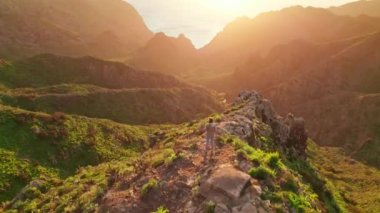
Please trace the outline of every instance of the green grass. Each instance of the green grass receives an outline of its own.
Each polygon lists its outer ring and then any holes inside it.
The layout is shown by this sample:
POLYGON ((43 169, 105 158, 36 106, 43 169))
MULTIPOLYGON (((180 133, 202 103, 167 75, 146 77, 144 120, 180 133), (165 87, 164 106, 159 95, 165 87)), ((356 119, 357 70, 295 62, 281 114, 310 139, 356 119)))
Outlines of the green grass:
POLYGON ((169 210, 166 208, 162 206, 160 207, 155 211, 151 213, 169 213, 169 210))
POLYGON ((156 149, 148 150, 148 151, 144 153, 144 158, 143 156, 144 162, 145 164, 153 167, 157 167, 165 163, 167 165, 169 165, 178 157, 172 148, 166 148, 164 149, 156 149))
POLYGON ((253 177, 257 179, 264 180, 268 178, 273 177, 275 176, 275 172, 272 170, 264 166, 260 166, 256 168, 251 168, 249 172, 249 174, 253 177))
POLYGON ((271 137, 263 135, 259 137, 262 143, 271 144, 260 149, 252 147, 246 142, 234 136, 225 136, 221 138, 224 143, 231 143, 235 148, 237 154, 253 163, 253 167, 247 172, 254 178, 266 181, 267 183, 267 190, 264 191, 261 197, 265 200, 269 200, 275 204, 287 203, 297 212, 317 212, 316 206, 318 202, 325 202, 325 200, 319 198, 312 186, 312 183, 301 174, 299 169, 292 167, 287 156, 276 150, 276 145, 272 144, 271 137))
POLYGON ((309 201, 306 197, 297 195, 298 194, 293 193, 289 193, 288 196, 288 198, 292 207, 298 212, 304 212, 308 209, 312 208, 312 207, 309 201))
POLYGON ((107 120, 89 119, 84 117, 74 116, 70 116, 59 113, 51 115, 40 113, 35 113, 0 105, 0 150, 1 154, 0 168, 4 168, 0 171, 0 176, 5 177, 0 180, 2 194, 0 197, 2 201, 12 198, 17 192, 21 188, 30 181, 42 175, 57 175, 64 178, 74 174, 78 168, 89 165, 97 165, 100 163, 115 160, 132 160, 138 157, 139 153, 143 151, 147 144, 149 129, 117 124, 107 120))
POLYGON ((78 170, 77 174, 64 180, 56 179, 48 179, 43 182, 43 187, 36 187, 28 186, 22 197, 14 203, 8 203, 10 209, 26 212, 33 212, 37 210, 44 212, 94 212, 99 211, 98 201, 114 183, 113 179, 118 175, 123 176, 133 172, 133 167, 131 166, 129 161, 115 161, 106 163, 93 167, 84 167, 78 170))
POLYGON ((346 212, 380 212, 380 171, 377 169, 356 161, 347 156, 342 149, 330 147, 318 147, 314 144, 310 144, 309 149, 310 161, 320 175, 324 177, 325 181, 325 186, 332 189, 331 196, 336 198, 337 202, 342 204, 345 206, 346 212))
POLYGON ((119 63, 104 61, 89 57, 73 58, 50 55, 40 55, 0 67, 0 92, 0 103, 33 111, 39 111, 49 113, 60 111, 69 114, 81 115, 93 118, 102 118, 129 124, 149 124, 180 123, 199 118, 222 110, 222 106, 218 99, 217 95, 203 88, 186 84, 173 77, 153 72, 137 71, 119 63))
POLYGON ((206 213, 214 213, 215 212, 216 204, 212 201, 208 201, 206 205, 206 213))
POLYGON ((380 151, 380 122, 376 121, 375 125, 374 123, 372 129, 372 131, 375 135, 374 136, 376 137, 371 138, 363 147, 354 154, 354 157, 368 165, 376 167, 378 169, 380 169, 380 159, 379 155, 380 151))
POLYGON ((110 119, 119 122, 133 124, 174 123, 179 123, 203 117, 215 111, 220 111, 222 107, 214 96, 204 90, 189 87, 183 88, 146 88, 124 89, 107 89, 89 85, 66 84, 48 87, 36 88, 37 89, 30 88, 8 89, 0 90, 0 100, 5 104, 33 111, 40 111, 50 113, 61 111, 70 114, 75 114, 89 117, 110 119))
POLYGON ((158 181, 154 179, 150 179, 147 183, 142 186, 141 192, 141 196, 143 197, 147 195, 150 191, 157 187, 158 182, 156 182, 158 181))
POLYGON ((53 169, 46 168, 38 165, 34 165, 26 159, 22 159, 18 158, 15 152, 11 152, 0 148, 0 201, 6 200, 12 197, 16 194, 32 179, 47 177, 52 177, 57 176, 57 170, 53 169))
POLYGON ((61 56, 57 56, 49 54, 42 54, 12 63, 0 68, 0 80, 5 86, 13 88, 26 87, 43 87, 61 84, 89 84, 107 88, 119 89, 122 88, 167 88, 185 85, 173 77, 157 73, 141 71, 137 71, 130 68, 121 63, 105 61, 90 57, 74 58, 61 56), (107 71, 107 75, 103 74, 107 71))

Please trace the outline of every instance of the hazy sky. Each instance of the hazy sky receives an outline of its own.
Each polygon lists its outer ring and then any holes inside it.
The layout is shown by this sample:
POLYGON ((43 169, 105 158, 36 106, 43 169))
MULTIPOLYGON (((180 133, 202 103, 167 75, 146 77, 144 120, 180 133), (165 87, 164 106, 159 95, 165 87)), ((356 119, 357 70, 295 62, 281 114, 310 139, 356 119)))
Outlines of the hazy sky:
POLYGON ((246 16, 253 17, 262 12, 276 10, 294 5, 322 7, 327 7, 341 5, 355 0, 125 0, 134 6, 143 17, 146 23, 151 30, 155 32, 164 32, 169 35, 174 36, 183 33, 192 40, 195 46, 200 47, 206 44, 228 23, 240 16, 246 16))

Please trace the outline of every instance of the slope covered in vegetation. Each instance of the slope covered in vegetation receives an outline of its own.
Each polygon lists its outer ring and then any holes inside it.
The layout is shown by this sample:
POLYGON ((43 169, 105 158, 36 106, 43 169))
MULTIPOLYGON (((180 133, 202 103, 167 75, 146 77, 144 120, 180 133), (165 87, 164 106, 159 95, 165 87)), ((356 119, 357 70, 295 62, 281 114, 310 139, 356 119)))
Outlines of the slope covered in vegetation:
POLYGON ((126 159, 129 161, 137 157, 147 144, 149 129, 117 124, 107 120, 91 119, 85 117, 66 115, 62 113, 55 113, 51 115, 42 113, 38 113, 16 109, 8 106, 0 105, 0 168, 0 192, 1 190, 0 200, 3 201, 11 198, 24 186, 32 180, 38 178, 46 178, 50 177, 63 178, 73 175, 78 168, 89 165, 94 165, 116 159, 126 159))
POLYGON ((42 55, 12 63, 7 63, 0 67, 0 81, 4 86, 0 90, 0 100, 5 104, 30 110, 51 113, 59 111, 71 114, 83 115, 89 117, 110 119, 119 122, 134 124, 163 123, 176 123, 188 121, 221 110, 222 105, 215 94, 205 89, 186 84, 171 76, 151 72, 134 70, 120 63, 108 62, 89 57, 73 58, 50 55, 42 55))
MULTIPOLYGON (((19 210, 34 211, 52 211, 65 212, 86 211, 90 212, 103 211, 151 212, 159 209, 163 210, 167 209, 173 212, 185 212, 193 209, 203 211, 223 208, 228 212, 251 205, 249 207, 263 211, 272 211, 276 209, 280 211, 315 212, 328 209, 336 212, 345 211, 344 203, 340 203, 339 196, 335 195, 332 186, 325 186, 322 178, 318 176, 317 171, 303 158, 302 150, 297 150, 297 143, 285 147, 276 135, 277 131, 269 120, 263 121, 255 109, 260 106, 260 101, 243 96, 228 110, 222 114, 215 114, 211 116, 218 122, 218 128, 220 132, 217 151, 213 159, 208 163, 203 161, 203 127, 207 119, 200 120, 171 127, 159 127, 160 131, 153 133, 150 141, 153 148, 146 150, 136 161, 119 160, 88 167, 77 170, 76 174, 63 180, 52 178, 39 179, 29 185, 11 202, 4 203, 5 211, 19 210), (238 197, 239 203, 228 200, 221 204, 219 199, 222 194, 205 195, 205 186, 210 175, 226 165, 235 165, 233 172, 244 173, 251 176, 250 182, 252 186, 247 186, 242 193, 247 196, 238 197), (253 193, 248 196, 248 192, 253 193)), ((230 176, 226 174, 227 181, 230 176)))
POLYGON ((345 151, 340 148, 332 147, 319 147, 314 144, 309 144, 309 150, 310 160, 320 175, 325 177, 328 182, 336 187, 336 193, 340 194, 343 202, 345 202, 349 212, 380 212, 380 174, 379 170, 361 163, 346 155, 345 151))

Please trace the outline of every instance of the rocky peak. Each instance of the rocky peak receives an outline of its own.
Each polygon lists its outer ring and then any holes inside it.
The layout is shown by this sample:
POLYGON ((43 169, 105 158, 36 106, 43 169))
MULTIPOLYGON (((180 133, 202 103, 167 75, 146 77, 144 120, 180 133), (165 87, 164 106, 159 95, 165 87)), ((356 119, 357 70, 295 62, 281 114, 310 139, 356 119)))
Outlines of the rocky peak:
POLYGON ((177 37, 172 37, 160 32, 155 35, 144 47, 139 49, 134 55, 133 57, 126 61, 126 63, 130 64, 140 69, 157 71, 163 73, 178 74, 182 72, 188 68, 193 66, 198 57, 197 50, 192 43, 190 39, 187 38, 182 34, 177 37))
POLYGON ((177 38, 175 37, 167 36, 164 32, 160 32, 155 34, 153 38, 149 41, 145 47, 145 49, 154 48, 167 48, 171 47, 172 48, 176 48, 182 50, 195 50, 195 48, 192 43, 190 39, 187 38, 184 34, 180 34, 177 38))
POLYGON ((263 131, 258 128, 255 128, 257 122, 262 122, 268 126, 267 131, 271 131, 277 141, 285 152, 296 157, 305 157, 306 143, 308 137, 303 118, 297 117, 290 113, 284 118, 277 114, 274 109, 271 102, 263 97, 261 94, 256 91, 242 91, 233 104, 233 108, 239 109, 228 114, 228 116, 219 126, 221 130, 230 134, 238 136, 247 141, 252 146, 260 146, 259 142, 256 139, 257 132, 263 131))

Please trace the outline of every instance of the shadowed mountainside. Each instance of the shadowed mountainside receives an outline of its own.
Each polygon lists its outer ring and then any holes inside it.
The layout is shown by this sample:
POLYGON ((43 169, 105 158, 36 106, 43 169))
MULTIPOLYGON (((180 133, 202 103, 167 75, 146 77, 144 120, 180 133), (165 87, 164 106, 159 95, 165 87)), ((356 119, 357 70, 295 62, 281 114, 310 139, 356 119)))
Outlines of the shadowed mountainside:
POLYGON ((379 18, 374 18, 365 16, 355 17, 338 16, 325 9, 315 8, 291 7, 279 11, 264 13, 252 19, 248 18, 240 18, 229 24, 205 47, 201 50, 204 55, 206 62, 206 70, 212 69, 221 72, 230 72, 234 71, 236 67, 242 64, 251 54, 266 54, 275 46, 288 43, 294 40, 304 40, 314 43, 328 42, 365 34, 372 33, 380 29, 380 23, 379 18), (325 26, 328 22, 328 27, 325 26))
POLYGON ((217 95, 203 88, 193 86, 182 82, 171 76, 152 72, 135 70, 120 63, 104 61, 90 57, 74 58, 50 55, 41 55, 12 63, 7 63, 0 68, 0 83, 6 86, 1 89, 1 101, 5 104, 30 110, 52 113, 58 111, 98 118, 105 118, 120 122, 135 124, 150 123, 176 123, 188 121, 198 117, 222 110, 222 105, 218 99, 217 95))
POLYGON ((57 0, 53 1, 47 0, 5 0, 0 2, 0 28, 2 29, 0 33, 0 57, 10 59, 17 59, 43 53, 50 53, 62 55, 78 56, 89 55, 104 58, 115 58, 124 57, 129 53, 145 44, 153 35, 146 26, 143 20, 134 8, 123 0, 109 0, 106 5, 103 0, 57 0))
POLYGON ((174 77, 153 72, 142 71, 133 69, 121 63, 105 61, 91 57, 71 58, 72 57, 59 56, 48 54, 44 54, 17 61, 1 67, 0 78, 2 83, 11 88, 28 87, 37 87, 50 86, 58 84, 90 84, 106 88, 118 89, 125 88, 166 88, 183 86, 186 84, 181 82, 174 77))
MULTIPOLYGON (((314 130, 309 134, 319 143, 325 145, 345 146, 351 152, 356 152, 368 143, 378 144, 380 139, 377 133, 380 121, 378 116, 380 84, 380 51, 380 33, 376 33, 331 43, 314 44, 303 41, 296 41, 273 48, 265 58, 255 55, 242 66, 232 75, 209 82, 210 86, 221 91, 227 91, 234 95, 243 89, 258 89, 268 96, 281 113, 296 112, 306 118, 308 127, 314 130)), ((370 164, 380 167, 379 161, 374 157, 376 150, 367 151, 368 160, 365 155, 361 155, 365 161, 369 160, 370 164)))

